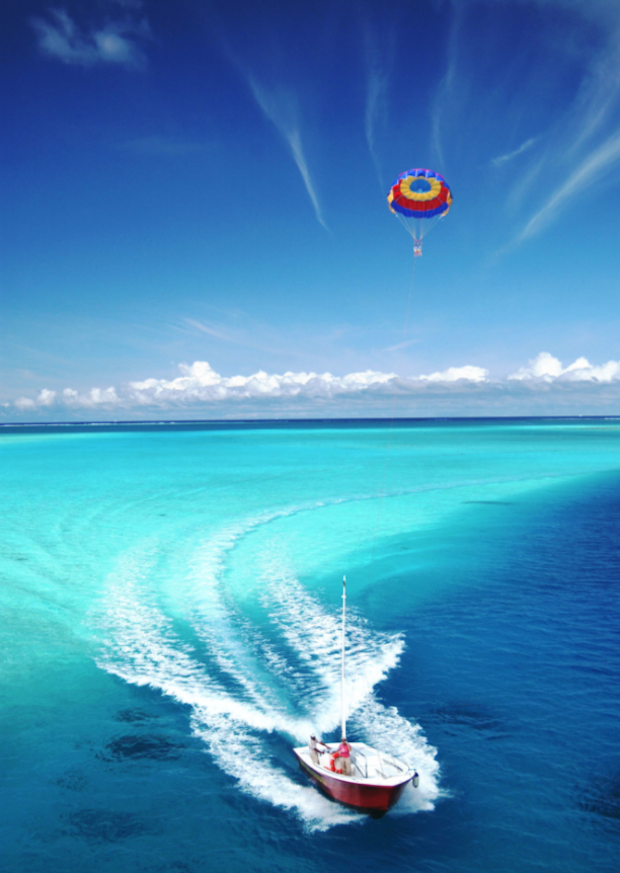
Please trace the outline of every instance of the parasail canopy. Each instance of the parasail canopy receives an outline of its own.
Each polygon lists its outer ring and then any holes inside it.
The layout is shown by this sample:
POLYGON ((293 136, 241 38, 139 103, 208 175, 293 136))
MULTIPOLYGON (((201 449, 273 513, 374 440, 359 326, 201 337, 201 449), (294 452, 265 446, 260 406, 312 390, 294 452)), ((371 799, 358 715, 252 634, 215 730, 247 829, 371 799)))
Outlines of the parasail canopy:
POLYGON ((390 210, 399 218, 414 240, 414 254, 421 255, 421 240, 436 222, 447 214, 452 203, 452 195, 449 187, 441 175, 430 169, 414 168, 399 175, 391 188, 387 199, 390 210))

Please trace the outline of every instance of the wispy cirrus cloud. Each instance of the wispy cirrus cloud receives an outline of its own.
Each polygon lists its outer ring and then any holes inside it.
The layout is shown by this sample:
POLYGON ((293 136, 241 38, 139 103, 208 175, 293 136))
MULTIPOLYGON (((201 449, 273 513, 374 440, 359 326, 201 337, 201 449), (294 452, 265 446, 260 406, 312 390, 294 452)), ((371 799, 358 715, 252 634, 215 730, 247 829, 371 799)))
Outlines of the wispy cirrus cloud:
POLYGON ((225 342, 239 343, 245 345, 245 341, 239 338, 235 338, 230 332, 224 328, 190 318, 185 318, 184 321, 186 324, 202 333, 225 342))
MULTIPOLYGON (((620 94, 620 8, 616 3, 615 13, 611 18, 605 17, 600 24, 602 31, 606 38, 604 45, 600 52, 594 55, 586 71, 572 107, 572 120, 574 127, 574 135, 570 150, 575 151, 603 128, 618 105, 620 94)), ((582 9, 587 15, 587 8, 582 9)))
MULTIPOLYGON (((542 231, 576 198, 597 192, 595 183, 617 167, 620 157, 620 6, 614 2, 594 4, 583 3, 578 0, 539 0, 576 9, 599 27, 602 47, 594 49, 584 68, 581 84, 571 105, 557 124, 553 133, 555 143, 550 145, 545 155, 529 172, 530 180, 544 171, 549 179, 556 178, 556 185, 537 211, 529 217, 520 232, 516 234, 509 249, 542 231)), ((514 203, 523 184, 519 181, 511 198, 514 203)))
POLYGON ((410 338, 412 339, 405 340, 398 343, 385 348, 383 351, 388 352, 400 351, 401 350, 409 347, 419 342, 419 339, 415 338, 410 338))
POLYGON ((297 97, 293 91, 282 87, 270 89, 258 81, 254 75, 248 75, 248 82, 251 91, 258 105, 264 114, 274 125, 288 146, 302 178, 316 215, 317 220, 325 229, 329 230, 323 216, 322 211, 306 158, 301 135, 301 127, 299 115, 299 106, 297 97))
POLYGON ((536 213, 531 218, 517 237, 515 243, 521 242, 542 230, 571 199, 583 193, 586 186, 591 185, 615 167, 620 159, 620 130, 605 141, 602 145, 590 152, 553 193, 536 213))
POLYGON ((495 166, 499 166, 512 160, 527 151, 537 142, 538 138, 529 138, 516 149, 508 153, 492 159, 491 163, 495 166))
POLYGON ((462 9, 464 5, 456 0, 451 3, 451 19, 446 54, 446 63, 445 72, 436 91, 431 110, 431 134, 432 144, 437 155, 439 162, 443 165, 445 161, 443 145, 443 135, 444 119, 451 113, 451 102, 454 96, 457 80, 458 46, 463 14, 462 9))
POLYGON ((382 171, 378 156, 376 141, 376 130, 378 125, 386 116, 386 106, 388 74, 378 67, 371 67, 368 73, 365 113, 365 135, 368 146, 377 174, 380 183, 383 183, 382 171))
POLYGON ((395 33, 389 26, 378 29, 377 23, 366 20, 363 33, 367 72, 364 123, 365 137, 371 157, 373 161, 379 182, 382 188, 385 184, 378 154, 377 140, 379 131, 386 125, 387 119, 388 89, 395 48, 395 33))
POLYGON ((203 334, 217 341, 246 349, 251 349, 271 355, 275 352, 281 356, 299 358, 307 348, 315 348, 324 338, 315 335, 310 338, 305 334, 293 336, 287 333, 284 338, 270 326, 259 321, 238 315, 231 318, 228 313, 229 322, 210 321, 200 318, 184 317, 176 327, 184 332, 203 334))
POLYGON ((43 53, 68 65, 87 67, 106 64, 121 66, 128 69, 141 70, 146 67, 147 59, 142 44, 151 38, 150 26, 145 18, 136 18, 129 15, 120 20, 113 21, 109 20, 101 26, 80 27, 66 10, 53 8, 49 10, 47 17, 35 17, 31 19, 31 24, 37 36, 39 48, 43 53))

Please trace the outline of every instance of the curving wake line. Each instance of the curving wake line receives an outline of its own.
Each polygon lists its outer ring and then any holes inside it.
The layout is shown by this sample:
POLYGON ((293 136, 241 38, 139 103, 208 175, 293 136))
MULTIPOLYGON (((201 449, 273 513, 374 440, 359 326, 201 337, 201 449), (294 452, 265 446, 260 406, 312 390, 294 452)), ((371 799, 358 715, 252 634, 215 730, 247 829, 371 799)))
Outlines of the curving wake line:
POLYGON ((209 752, 220 767, 238 780, 242 789, 257 798, 296 812, 310 830, 324 830, 333 825, 356 821, 359 816, 329 802, 311 787, 298 785, 283 770, 273 765, 265 751, 264 736, 280 727, 278 713, 250 705, 227 692, 223 686, 208 675, 205 665, 196 660, 194 652, 173 633, 171 621, 151 603, 145 582, 152 562, 133 555, 125 558, 112 578, 104 601, 94 617, 105 639, 98 666, 132 684, 154 688, 191 708, 192 732, 203 740, 209 752))
MULTIPOLYGON (((225 530, 198 548, 183 578, 179 580, 186 633, 162 610, 152 580, 157 559, 156 542, 124 556, 109 579, 106 594, 92 618, 103 644, 98 666, 132 684, 150 686, 190 707, 191 732, 202 740, 214 761, 251 796, 295 812, 309 829, 323 829, 365 819, 323 797, 313 786, 299 784, 289 774, 292 761, 277 765, 283 738, 304 742, 313 728, 326 734, 339 724, 338 665, 340 640, 338 619, 318 603, 297 580, 271 558, 263 562, 261 602, 251 620, 231 603, 223 582, 227 554, 240 539, 273 516, 264 516, 225 530)), ((398 663, 404 644, 401 636, 373 633, 363 620, 353 616, 348 636, 348 683, 347 706, 354 736, 398 753, 399 757, 416 767, 421 776, 420 789, 411 791, 403 803, 408 810, 431 809, 439 793, 436 750, 425 741, 420 729, 377 700, 373 689, 398 663)))

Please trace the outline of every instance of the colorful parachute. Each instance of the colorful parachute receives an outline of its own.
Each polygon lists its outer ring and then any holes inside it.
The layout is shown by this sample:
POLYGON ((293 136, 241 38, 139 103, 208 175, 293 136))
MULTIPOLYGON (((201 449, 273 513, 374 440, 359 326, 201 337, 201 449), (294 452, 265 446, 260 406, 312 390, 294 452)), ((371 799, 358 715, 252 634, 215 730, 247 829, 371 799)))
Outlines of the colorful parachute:
POLYGON ((452 197, 450 189, 441 175, 429 169, 415 168, 402 173, 391 187, 388 199, 389 208, 401 221, 414 240, 414 256, 422 256, 422 239, 438 220, 446 215, 452 203, 452 197))

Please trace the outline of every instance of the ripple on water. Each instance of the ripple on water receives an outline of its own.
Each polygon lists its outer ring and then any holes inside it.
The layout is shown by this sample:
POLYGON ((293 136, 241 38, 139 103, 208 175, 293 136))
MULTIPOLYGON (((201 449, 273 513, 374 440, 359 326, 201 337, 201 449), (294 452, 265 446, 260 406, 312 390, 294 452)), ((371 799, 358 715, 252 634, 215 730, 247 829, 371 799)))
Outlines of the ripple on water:
POLYGON ((114 716, 114 721, 133 723, 140 723, 154 720, 157 716, 149 714, 138 708, 122 709, 114 716))
POLYGON ((493 713, 492 709, 483 704, 464 701, 455 701, 432 709, 425 718, 425 722, 433 722, 440 725, 466 727, 477 731, 490 732, 504 732, 505 728, 500 719, 493 713))
POLYGON ((108 743, 105 752, 101 752, 96 756, 104 760, 144 759, 161 760, 178 758, 181 753, 181 747, 177 744, 171 742, 163 736, 155 734, 146 735, 134 734, 128 734, 116 738, 108 743))
POLYGON ((88 785, 88 780, 79 770, 69 770, 53 781, 53 783, 64 789, 76 792, 84 791, 88 785))
POLYGON ((91 809, 87 808, 73 812, 65 817, 67 824, 64 833, 72 837, 79 837, 92 842, 105 842, 112 843, 154 832, 154 826, 144 818, 134 813, 100 809, 91 809))
POLYGON ((603 777, 590 781, 579 804, 583 810, 605 818, 620 821, 620 771, 610 777, 603 777))

